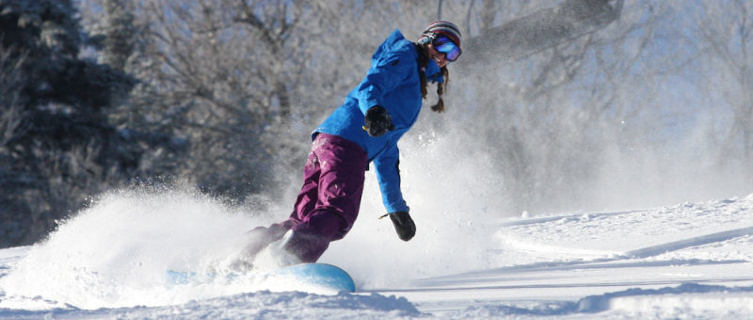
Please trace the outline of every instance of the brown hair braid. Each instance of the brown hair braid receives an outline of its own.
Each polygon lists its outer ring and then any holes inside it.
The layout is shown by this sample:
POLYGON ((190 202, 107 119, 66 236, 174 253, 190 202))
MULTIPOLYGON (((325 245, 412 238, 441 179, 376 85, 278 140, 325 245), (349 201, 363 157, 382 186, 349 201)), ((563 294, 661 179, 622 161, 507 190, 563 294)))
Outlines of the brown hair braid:
MULTIPOLYGON (((423 99, 426 99, 427 93, 428 82, 424 71, 429 59, 426 46, 426 45, 415 43, 414 44, 418 53, 419 74, 421 83, 421 95, 423 99)), ((449 82, 449 72, 446 66, 440 69, 444 80, 443 82, 437 84, 437 90, 438 100, 435 105, 431 106, 431 110, 440 113, 444 112, 446 108, 442 97, 446 90, 449 82)))

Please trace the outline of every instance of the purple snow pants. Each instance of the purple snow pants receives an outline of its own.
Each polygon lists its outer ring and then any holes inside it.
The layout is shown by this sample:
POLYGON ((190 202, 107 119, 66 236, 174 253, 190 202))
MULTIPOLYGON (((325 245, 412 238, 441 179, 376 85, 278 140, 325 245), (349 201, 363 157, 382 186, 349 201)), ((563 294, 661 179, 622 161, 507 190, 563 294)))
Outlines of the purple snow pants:
POLYGON ((285 249, 294 254, 304 262, 315 262, 324 252, 332 241, 342 239, 352 227, 358 215, 367 166, 367 155, 361 147, 353 142, 337 136, 321 133, 315 137, 304 170, 304 182, 295 204, 293 212, 286 221, 271 226, 267 229, 273 241, 280 238, 290 228, 296 232, 286 245, 285 249))

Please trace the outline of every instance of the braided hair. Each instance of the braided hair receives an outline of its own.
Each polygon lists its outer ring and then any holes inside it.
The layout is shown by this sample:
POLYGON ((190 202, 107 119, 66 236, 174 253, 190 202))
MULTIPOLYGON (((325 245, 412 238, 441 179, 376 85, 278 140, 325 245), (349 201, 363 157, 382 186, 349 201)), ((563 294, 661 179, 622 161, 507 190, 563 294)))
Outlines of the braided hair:
MULTIPOLYGON (((425 100, 428 92, 428 82, 424 71, 428 63, 429 57, 427 50, 427 43, 422 44, 414 43, 414 45, 418 53, 418 60, 421 89, 421 96, 425 100)), ((440 113, 444 112, 446 109, 443 99, 443 95, 447 89, 449 81, 449 72, 446 65, 440 69, 442 75, 445 81, 437 84, 437 91, 438 99, 437 103, 431 106, 431 110, 440 113)))
MULTIPOLYGON (((446 36, 455 44, 460 48, 462 35, 459 29, 453 22, 438 20, 427 26, 415 44, 419 56, 418 60, 419 68, 419 72, 421 83, 421 90, 422 98, 425 99, 427 94, 427 80, 424 71, 427 65, 429 58, 427 45, 432 42, 437 35, 446 36)), ((449 81, 449 72, 446 65, 440 69, 444 81, 437 84, 438 102, 430 108, 433 110, 440 113, 445 111, 445 105, 443 99, 443 95, 447 89, 449 81)))

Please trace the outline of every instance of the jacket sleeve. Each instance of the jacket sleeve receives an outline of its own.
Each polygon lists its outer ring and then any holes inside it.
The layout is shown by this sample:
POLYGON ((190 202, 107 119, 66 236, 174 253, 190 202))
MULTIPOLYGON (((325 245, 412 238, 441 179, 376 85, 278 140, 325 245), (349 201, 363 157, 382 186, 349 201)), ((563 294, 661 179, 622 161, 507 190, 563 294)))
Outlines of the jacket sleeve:
POLYGON ((391 106, 385 106, 382 101, 383 96, 395 88, 402 82, 412 74, 416 72, 416 67, 407 54, 397 52, 389 55, 384 55, 378 60, 372 62, 372 65, 364 79, 359 85, 356 90, 356 96, 359 103, 359 108, 364 115, 369 108, 378 105, 385 107, 389 110, 391 106))
POLYGON ((380 155, 375 158, 373 162, 375 167, 384 205, 388 213, 392 213, 400 211, 409 212, 409 208, 403 198, 400 186, 399 161, 399 151, 396 144, 390 144, 380 155))

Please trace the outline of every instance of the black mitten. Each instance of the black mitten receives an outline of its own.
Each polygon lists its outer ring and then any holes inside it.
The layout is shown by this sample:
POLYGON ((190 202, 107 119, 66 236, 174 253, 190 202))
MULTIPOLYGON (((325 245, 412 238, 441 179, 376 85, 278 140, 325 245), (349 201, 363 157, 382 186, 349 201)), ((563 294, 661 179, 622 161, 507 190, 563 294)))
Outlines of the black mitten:
POLYGON ((392 122, 391 117, 385 108, 378 106, 373 106, 367 110, 364 120, 364 124, 363 128, 370 136, 375 137, 382 136, 387 132, 394 129, 394 126, 392 122))
POLYGON ((410 216, 408 212, 396 212, 389 214, 391 220, 400 239, 404 241, 408 241, 412 239, 415 235, 416 229, 414 222, 410 216))

